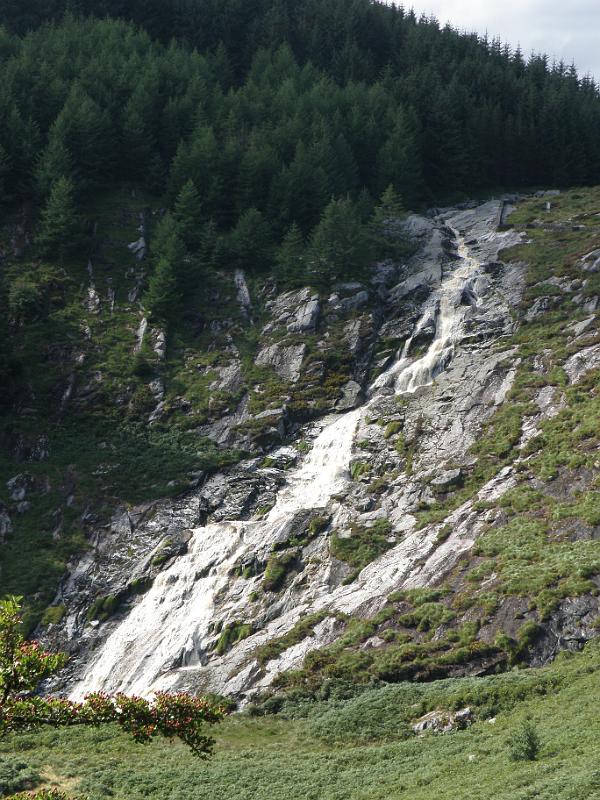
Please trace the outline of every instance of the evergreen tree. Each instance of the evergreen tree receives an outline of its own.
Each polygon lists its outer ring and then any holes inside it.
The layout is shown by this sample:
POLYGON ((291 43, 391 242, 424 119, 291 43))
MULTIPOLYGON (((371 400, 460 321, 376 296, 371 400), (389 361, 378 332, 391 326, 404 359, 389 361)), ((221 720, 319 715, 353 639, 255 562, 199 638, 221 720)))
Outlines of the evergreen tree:
POLYGON ((42 198, 47 198, 56 182, 62 177, 72 179, 74 169, 73 160, 58 129, 53 129, 46 147, 36 168, 35 181, 38 194, 42 198))
POLYGON ((181 299, 176 272, 172 263, 167 257, 160 257, 149 280, 147 291, 144 295, 144 304, 151 319, 165 324, 172 319, 178 308, 181 299))
POLYGON ((326 282, 336 279, 361 278, 372 255, 367 232, 353 203, 349 198, 333 199, 323 213, 322 217, 311 238, 309 258, 309 269, 319 279, 326 282))
POLYGON ((76 176, 83 185, 90 188, 105 184, 112 167, 114 147, 113 138, 113 129, 107 113, 83 89, 78 83, 74 83, 67 99, 54 125, 55 135, 59 137, 72 156, 76 176))
POLYGON ((306 272, 307 267, 306 260, 306 245, 301 230, 295 222, 287 232, 277 252, 276 262, 277 274, 282 283, 290 286, 301 285, 306 282, 307 277, 306 272))
POLYGON ((263 270, 269 266, 272 256, 272 233, 269 224, 261 212, 251 207, 239 219, 228 238, 227 247, 229 266, 233 268, 247 269, 251 271, 263 270))
POLYGON ((174 205, 173 218, 177 226, 179 237, 189 251, 195 251, 198 247, 201 239, 203 223, 202 202, 199 194, 193 182, 189 180, 182 188, 177 197, 174 205))
POLYGON ((423 192, 422 160, 418 145, 414 122, 409 115, 400 110, 397 114, 390 134, 378 154, 376 167, 379 191, 383 191, 387 185, 392 184, 398 192, 410 202, 417 200, 423 192))
POLYGON ((400 197, 391 184, 383 194, 379 203, 376 207, 369 225, 369 232, 374 251, 378 258, 397 260, 406 255, 410 248, 410 242, 404 231, 403 220, 406 214, 400 197))
POLYGON ((36 239, 36 244, 41 253, 46 256, 58 256, 62 258, 67 254, 77 249, 81 243, 81 223, 76 210, 74 185, 68 178, 60 177, 52 187, 48 200, 41 214, 41 224, 36 239))

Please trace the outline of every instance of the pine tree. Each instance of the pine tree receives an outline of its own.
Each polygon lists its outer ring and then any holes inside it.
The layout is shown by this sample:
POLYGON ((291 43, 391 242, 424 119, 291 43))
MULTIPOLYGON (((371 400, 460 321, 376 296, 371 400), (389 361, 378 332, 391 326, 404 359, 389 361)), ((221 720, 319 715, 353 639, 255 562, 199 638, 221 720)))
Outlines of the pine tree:
POLYGON ((410 116, 401 111, 396 116, 393 127, 387 140, 378 153, 376 169, 378 179, 379 191, 383 191, 390 183, 410 202, 417 200, 422 192, 423 183, 421 154, 418 147, 414 121, 410 116))
POLYGON ((277 274, 282 283, 289 286, 301 285, 306 282, 307 277, 306 272, 307 267, 306 260, 306 245, 301 231, 298 225, 294 223, 287 232, 278 250, 276 260, 277 274))
POLYGON ((83 186, 88 188, 103 185, 111 171, 114 150, 113 128, 107 113, 84 91, 78 83, 74 83, 64 106, 54 124, 55 134, 61 138, 73 159, 76 177, 83 186))
POLYGON ((331 201, 324 211, 320 222, 313 233, 310 244, 309 265, 311 272, 325 283, 335 279, 361 278, 371 258, 371 248, 366 230, 352 201, 348 197, 331 201))
POLYGON ((68 178, 60 177, 52 187, 48 200, 42 212, 40 229, 36 237, 36 243, 42 255, 62 257, 80 247, 82 235, 80 218, 77 213, 75 203, 75 193, 73 184, 68 178))
POLYGON ((227 247, 230 267, 255 271, 267 268, 272 258, 272 232, 269 224, 261 212, 254 208, 249 208, 240 218, 229 236, 227 247))
POLYGON ((74 169, 73 160, 69 151, 59 130, 55 127, 51 131, 48 143, 41 157, 36 169, 35 180, 38 195, 44 199, 48 197, 54 184, 62 177, 72 180, 74 169))
POLYGON ((178 235, 190 252, 196 251, 200 242, 203 222, 202 201, 193 181, 189 180, 182 188, 177 197, 174 205, 173 216, 178 228, 178 235))
POLYGON ((150 278, 147 291, 144 296, 144 304, 150 316, 154 320, 165 323, 172 319, 176 312, 181 299, 176 272, 171 261, 165 257, 161 257, 158 262, 150 278))
POLYGON ((410 243, 405 233, 402 222, 406 214, 400 197, 391 184, 383 194, 379 203, 376 207, 369 225, 369 232, 374 251, 378 258, 397 260, 406 255, 410 248, 410 243))

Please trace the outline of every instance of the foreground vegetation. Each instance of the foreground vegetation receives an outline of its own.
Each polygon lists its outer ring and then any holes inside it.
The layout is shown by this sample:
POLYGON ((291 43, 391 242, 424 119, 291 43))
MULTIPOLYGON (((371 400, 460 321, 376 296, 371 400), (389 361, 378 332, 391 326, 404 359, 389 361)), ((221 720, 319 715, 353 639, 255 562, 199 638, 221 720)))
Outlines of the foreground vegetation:
POLYGON ((290 702, 278 716, 233 715, 219 727, 215 757, 208 763, 199 763, 181 745, 156 742, 140 749, 115 729, 22 734, 0 741, 0 792, 5 795, 39 782, 96 800, 155 798, 159 800, 283 800, 479 800, 591 800, 600 794, 600 773, 597 766, 598 710, 600 699, 600 646, 592 642, 582 654, 562 654, 552 666, 538 670, 524 670, 491 677, 371 688, 349 699, 306 704, 290 702), (433 709, 455 710, 469 706, 476 718, 472 727, 444 734, 413 735, 409 722, 433 709))

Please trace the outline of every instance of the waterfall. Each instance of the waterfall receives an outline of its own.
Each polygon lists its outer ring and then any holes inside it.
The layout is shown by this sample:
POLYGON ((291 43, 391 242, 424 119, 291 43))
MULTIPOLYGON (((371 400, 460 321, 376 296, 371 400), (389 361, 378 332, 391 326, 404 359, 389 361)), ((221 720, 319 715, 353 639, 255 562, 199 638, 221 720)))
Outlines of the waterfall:
POLYGON ((280 490, 275 505, 264 519, 252 521, 231 521, 209 524, 195 530, 187 552, 159 575, 152 586, 110 634, 71 695, 78 698, 90 691, 124 691, 147 695, 158 689, 167 689, 175 684, 180 671, 197 666, 210 657, 208 646, 214 635, 210 626, 214 621, 216 597, 221 610, 234 610, 242 618, 251 600, 252 582, 231 580, 231 571, 244 555, 268 551, 290 519, 300 511, 323 508, 349 481, 349 469, 357 426, 361 417, 381 392, 411 393, 429 384, 450 362, 463 334, 465 321, 472 307, 462 303, 463 293, 480 268, 479 262, 471 256, 463 238, 452 229, 458 245, 456 264, 443 278, 439 287, 432 293, 410 339, 406 343, 397 361, 371 385, 368 403, 363 407, 326 420, 303 463, 289 474, 286 486, 280 490), (411 344, 415 336, 435 319, 435 333, 425 353, 415 358, 410 357, 411 344))

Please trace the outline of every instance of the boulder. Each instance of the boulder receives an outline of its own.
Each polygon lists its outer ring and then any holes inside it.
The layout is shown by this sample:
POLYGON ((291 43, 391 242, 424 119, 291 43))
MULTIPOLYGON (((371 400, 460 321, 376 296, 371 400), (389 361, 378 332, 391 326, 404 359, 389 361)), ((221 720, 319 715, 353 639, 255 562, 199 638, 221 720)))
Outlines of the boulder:
POLYGON ((285 325, 291 333, 295 333, 311 331, 315 331, 320 312, 319 296, 308 287, 299 290, 287 292, 270 301, 265 305, 273 317, 273 321, 264 328, 263 333, 268 333, 278 326, 285 325))
POLYGON ((317 295, 309 299, 298 307, 295 313, 290 321, 287 325, 287 330, 291 333, 300 333, 304 332, 315 331, 316 329, 320 313, 320 303, 317 295))
POLYGON ((289 382, 294 383, 299 380, 301 367, 306 351, 306 345, 304 343, 296 345, 284 346, 278 344, 274 344, 263 348, 256 357, 255 364, 258 366, 271 366, 280 377, 289 382))
POLYGON ((573 332, 575 336, 579 336, 585 332, 594 322, 596 318, 595 315, 579 322, 573 323, 567 327, 568 330, 573 332))
POLYGON ((10 498, 14 502, 19 503, 25 500, 26 495, 34 486, 34 481, 32 476, 27 473, 19 474, 7 481, 7 486, 10 498))
POLYGON ((336 405, 336 409, 342 411, 349 410, 356 407, 360 402, 362 391, 362 387, 355 380, 351 380, 346 383, 342 389, 343 395, 336 405))
POLYGON ((456 712, 438 710, 430 712, 422 717, 413 724, 412 728, 415 734, 421 735, 427 732, 444 733, 469 727, 473 721, 473 714, 470 708, 467 707, 456 712))
POLYGON ((348 314, 365 306, 369 300, 369 295, 366 290, 362 289, 355 294, 345 298, 340 298, 339 294, 335 293, 331 295, 328 301, 328 306, 330 311, 337 314, 348 314))
POLYGON ((459 468, 457 469, 447 470, 438 475, 431 481, 431 485, 437 489, 441 489, 446 490, 458 486, 462 482, 463 476, 462 470, 459 468))

